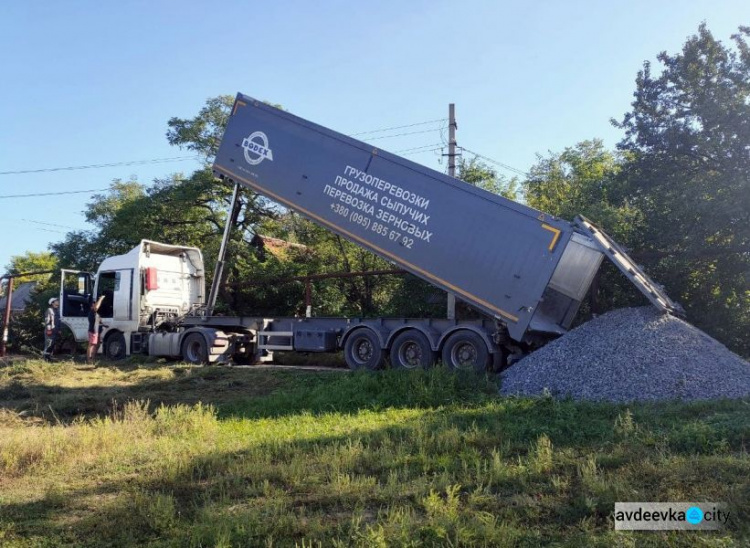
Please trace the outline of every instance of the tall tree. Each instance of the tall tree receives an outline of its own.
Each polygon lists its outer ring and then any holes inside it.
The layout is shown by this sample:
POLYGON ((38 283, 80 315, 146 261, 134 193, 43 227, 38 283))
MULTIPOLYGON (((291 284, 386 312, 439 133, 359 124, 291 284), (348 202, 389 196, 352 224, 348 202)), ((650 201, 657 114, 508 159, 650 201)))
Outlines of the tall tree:
POLYGON ((643 242, 671 290, 686 304, 691 319, 746 355, 750 354, 750 244, 750 69, 750 27, 741 27, 733 37, 735 49, 725 46, 702 23, 696 35, 689 38, 678 54, 659 53, 661 71, 655 76, 648 61, 638 74, 632 110, 613 124, 626 132, 618 147, 631 156, 623 172, 630 198, 645 217, 643 242))

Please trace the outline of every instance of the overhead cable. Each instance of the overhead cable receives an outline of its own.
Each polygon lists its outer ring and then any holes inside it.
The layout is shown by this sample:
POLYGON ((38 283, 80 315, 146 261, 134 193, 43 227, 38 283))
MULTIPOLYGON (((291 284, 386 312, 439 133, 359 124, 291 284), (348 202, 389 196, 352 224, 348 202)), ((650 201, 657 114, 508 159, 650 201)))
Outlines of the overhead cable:
POLYGON ((46 168, 11 171, 1 171, 0 175, 13 175, 39 173, 45 172, 68 171, 74 170, 97 169, 101 168, 134 165, 162 163, 191 160, 198 160, 199 156, 182 156, 180 157, 161 158, 146 160, 129 161, 103 164, 96 164, 76 166, 46 168))

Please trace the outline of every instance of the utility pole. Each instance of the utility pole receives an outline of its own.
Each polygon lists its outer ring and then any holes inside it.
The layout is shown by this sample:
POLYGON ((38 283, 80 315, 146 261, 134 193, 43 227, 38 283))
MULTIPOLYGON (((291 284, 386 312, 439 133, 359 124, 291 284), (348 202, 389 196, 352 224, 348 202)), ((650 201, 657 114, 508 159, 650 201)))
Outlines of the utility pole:
MULTIPOLYGON (((457 127, 455 116, 455 104, 451 103, 449 106, 449 125, 448 162, 448 175, 455 178, 456 164, 456 141, 455 134, 457 127)), ((452 320, 456 319, 455 312, 455 302, 456 304, 455 294, 448 292, 447 295, 447 319, 452 320)))

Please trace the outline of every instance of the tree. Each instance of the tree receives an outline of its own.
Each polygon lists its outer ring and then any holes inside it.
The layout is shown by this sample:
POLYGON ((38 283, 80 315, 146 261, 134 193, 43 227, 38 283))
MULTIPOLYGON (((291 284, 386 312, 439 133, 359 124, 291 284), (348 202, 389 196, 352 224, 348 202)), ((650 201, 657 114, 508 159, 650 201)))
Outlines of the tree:
POLYGON ((216 155, 234 103, 234 97, 226 94, 208 99, 197 115, 191 119, 171 118, 168 122, 169 129, 166 134, 168 142, 172 145, 186 148, 197 152, 206 159, 207 163, 216 155))
MULTIPOLYGON (((581 142, 558 153, 549 152, 546 157, 538 155, 536 164, 530 169, 528 178, 523 182, 524 194, 528 205, 543 212, 569 221, 580 215, 587 217, 611 235, 616 241, 637 252, 643 247, 639 238, 643 220, 639 210, 632 206, 625 193, 620 175, 626 159, 625 155, 607 150, 599 138, 581 142)), ((614 266, 605 261, 600 272, 596 299, 598 312, 620 307, 641 304, 647 302, 614 266)), ((585 320, 591 311, 585 301, 578 319, 585 320)))
POLYGON ((576 215, 584 215, 609 232, 618 241, 626 245, 637 243, 635 234, 643 222, 639 210, 631 205, 625 194, 619 175, 625 160, 624 156, 607 150, 599 138, 581 142, 558 153, 549 153, 547 157, 537 156, 537 162, 529 171, 529 176, 523 185, 526 202, 531 207, 566 220, 573 220, 576 215))
POLYGON ((11 350, 20 351, 24 346, 28 349, 35 348, 41 350, 43 343, 43 313, 48 305, 48 298, 59 295, 59 277, 55 271, 59 268, 56 257, 52 253, 46 252, 36 253, 27 251, 24 255, 13 256, 6 268, 9 274, 20 274, 30 272, 42 272, 53 271, 53 273, 41 274, 16 278, 13 285, 17 289, 20 284, 28 282, 35 282, 35 286, 32 292, 23 312, 14 315, 9 326, 9 338, 11 350))
MULTIPOLYGON (((31 272, 38 272, 55 270, 58 267, 56 258, 49 252, 42 252, 38 253, 32 252, 27 252, 22 255, 12 256, 9 263, 5 269, 8 274, 19 274, 31 272)), ((23 281, 43 281, 49 278, 49 274, 42 274, 23 278, 23 281)))
POLYGON ((630 157, 623 174, 629 198, 644 216, 642 240, 646 249, 651 252, 653 265, 675 296, 685 303, 690 317, 695 323, 746 355, 750 355, 750 227, 750 64, 750 27, 742 27, 732 37, 737 51, 725 46, 702 24, 678 54, 660 53, 661 73, 655 76, 648 61, 638 74, 632 109, 615 126, 626 132, 618 147, 630 157))
POLYGON ((476 157, 468 161, 461 159, 458 166, 458 171, 457 178, 477 187, 502 196, 511 200, 518 200, 518 181, 515 177, 508 180, 486 164, 482 162, 476 157))

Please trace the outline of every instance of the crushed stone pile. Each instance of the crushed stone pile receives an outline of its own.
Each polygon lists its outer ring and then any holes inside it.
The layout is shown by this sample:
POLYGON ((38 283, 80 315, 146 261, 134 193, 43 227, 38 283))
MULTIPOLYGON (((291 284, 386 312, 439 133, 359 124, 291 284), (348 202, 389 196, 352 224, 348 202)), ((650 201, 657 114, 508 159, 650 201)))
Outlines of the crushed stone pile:
POLYGON ((505 395, 539 395, 548 392, 554 396, 588 400, 621 402, 671 399, 694 400, 721 398, 739 398, 750 396, 750 364, 702 331, 680 319, 660 313, 653 307, 619 309, 593 319, 529 355, 504 371, 501 376, 501 393, 505 395))

